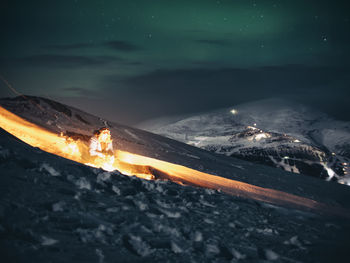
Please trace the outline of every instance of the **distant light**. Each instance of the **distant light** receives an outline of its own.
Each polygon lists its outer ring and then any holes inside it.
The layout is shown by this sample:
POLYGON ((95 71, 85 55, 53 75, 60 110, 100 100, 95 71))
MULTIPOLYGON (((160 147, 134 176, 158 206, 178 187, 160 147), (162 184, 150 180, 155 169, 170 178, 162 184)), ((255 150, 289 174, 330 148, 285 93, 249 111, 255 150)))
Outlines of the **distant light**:
POLYGON ((258 124, 255 123, 252 125, 256 126, 258 124))
POLYGON ((233 108, 230 112, 235 115, 236 113, 237 115, 238 111, 234 109, 233 108))
POLYGON ((332 154, 332 155, 336 155, 333 151, 332 154))
POLYGON ((283 159, 289 159, 289 156, 284 156, 283 159))
POLYGON ((294 142, 299 143, 300 141, 301 140, 295 139, 294 142))

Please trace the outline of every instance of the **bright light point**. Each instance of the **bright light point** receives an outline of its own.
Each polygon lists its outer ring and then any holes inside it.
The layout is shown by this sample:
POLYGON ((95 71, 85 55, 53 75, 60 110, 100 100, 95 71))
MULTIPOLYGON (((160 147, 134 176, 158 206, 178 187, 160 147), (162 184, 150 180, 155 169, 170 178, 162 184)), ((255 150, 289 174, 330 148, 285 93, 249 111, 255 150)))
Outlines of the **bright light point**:
POLYGON ((284 156, 283 159, 289 159, 289 156, 284 156))
POLYGON ((238 113, 237 110, 233 109, 230 111, 230 112, 235 115, 236 114, 238 113))
POLYGON ((252 125, 256 126, 258 124, 255 123, 252 125))
POLYGON ((295 143, 299 143, 301 141, 297 139, 294 140, 295 143))
POLYGON ((333 151, 332 155, 336 155, 333 151))

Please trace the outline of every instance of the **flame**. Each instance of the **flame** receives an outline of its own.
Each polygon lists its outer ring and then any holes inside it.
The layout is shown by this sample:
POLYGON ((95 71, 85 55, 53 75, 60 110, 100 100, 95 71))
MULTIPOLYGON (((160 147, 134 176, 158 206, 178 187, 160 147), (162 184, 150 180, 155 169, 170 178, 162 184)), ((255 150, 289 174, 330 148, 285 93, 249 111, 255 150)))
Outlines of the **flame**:
POLYGON ((320 211, 343 216, 350 217, 349 211, 345 210, 340 207, 331 207, 307 198, 302 197, 276 190, 261 187, 202 172, 177 164, 171 163, 156 159, 131 153, 124 151, 116 150, 113 155, 106 155, 103 157, 90 157, 86 143, 59 135, 49 131, 41 127, 23 119, 0 106, 0 127, 7 131, 31 146, 38 147, 47 152, 58 155, 77 162, 111 171, 117 170, 126 175, 133 175, 145 179, 153 179, 157 178, 171 180, 179 183, 219 190, 234 195, 275 204, 310 210, 320 211))

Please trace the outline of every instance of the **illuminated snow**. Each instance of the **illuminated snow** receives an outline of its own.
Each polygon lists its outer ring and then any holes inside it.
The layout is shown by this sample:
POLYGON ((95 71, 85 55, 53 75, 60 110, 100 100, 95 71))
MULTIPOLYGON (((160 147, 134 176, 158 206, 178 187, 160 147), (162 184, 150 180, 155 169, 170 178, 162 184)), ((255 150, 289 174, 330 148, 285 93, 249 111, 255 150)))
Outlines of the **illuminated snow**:
POLYGON ((263 133, 261 130, 261 133, 256 135, 254 138, 256 141, 261 141, 259 140, 267 138, 272 137, 267 133, 263 133))

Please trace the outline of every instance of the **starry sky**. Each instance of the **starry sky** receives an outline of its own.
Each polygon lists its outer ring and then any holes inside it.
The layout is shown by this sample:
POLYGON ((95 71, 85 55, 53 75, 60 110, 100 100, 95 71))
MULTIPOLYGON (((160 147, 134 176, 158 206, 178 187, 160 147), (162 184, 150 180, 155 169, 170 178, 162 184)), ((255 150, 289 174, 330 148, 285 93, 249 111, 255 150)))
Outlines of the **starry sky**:
MULTIPOLYGON (((350 104, 350 11, 348 1, 324 0, 254 0, 94 0, 28 1, 8 0, 0 3, 0 14, 1 45, 0 54, 0 74, 20 93, 47 97, 72 105, 108 119, 131 125, 156 117, 193 113, 227 107, 246 102, 273 97, 285 98, 304 103, 329 114, 338 119, 349 120, 350 104)), ((0 97, 14 96, 2 81, 0 87, 0 97)))

